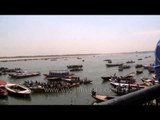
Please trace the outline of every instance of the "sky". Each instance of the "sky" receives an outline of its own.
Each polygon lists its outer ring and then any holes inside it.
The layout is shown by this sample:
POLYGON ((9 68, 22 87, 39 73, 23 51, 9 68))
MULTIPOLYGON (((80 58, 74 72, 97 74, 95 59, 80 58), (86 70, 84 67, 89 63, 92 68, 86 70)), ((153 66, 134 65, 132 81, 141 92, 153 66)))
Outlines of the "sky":
POLYGON ((39 55, 52 55, 75 54, 82 54, 105 53, 117 53, 124 52, 147 51, 151 51, 155 50, 156 44, 160 38, 160 15, 0 15, 0 56, 16 56, 39 55))

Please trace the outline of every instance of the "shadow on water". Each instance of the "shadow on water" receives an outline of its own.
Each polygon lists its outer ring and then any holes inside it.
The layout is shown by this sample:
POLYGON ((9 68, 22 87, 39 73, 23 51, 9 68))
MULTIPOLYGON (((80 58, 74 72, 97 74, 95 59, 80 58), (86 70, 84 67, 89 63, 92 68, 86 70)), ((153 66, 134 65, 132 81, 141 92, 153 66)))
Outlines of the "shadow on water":
POLYGON ((32 99, 31 100, 31 95, 27 96, 20 96, 10 95, 11 98, 14 98, 18 100, 31 101, 32 99))
POLYGON ((90 104, 93 105, 95 105, 99 103, 101 103, 101 101, 94 101, 90 104))
POLYGON ((7 105, 8 103, 8 97, 2 97, 4 98, 0 98, 0 105, 7 105))

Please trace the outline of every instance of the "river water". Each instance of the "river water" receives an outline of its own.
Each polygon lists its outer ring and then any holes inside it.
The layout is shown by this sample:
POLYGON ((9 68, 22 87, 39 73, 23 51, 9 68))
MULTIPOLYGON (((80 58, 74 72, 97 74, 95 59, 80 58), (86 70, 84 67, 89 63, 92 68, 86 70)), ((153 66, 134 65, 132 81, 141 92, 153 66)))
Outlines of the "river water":
MULTIPOLYGON (((108 95, 116 95, 110 90, 110 86, 109 82, 105 82, 104 84, 101 78, 103 76, 113 75, 115 72, 118 76, 122 76, 127 74, 131 72, 136 72, 135 65, 138 64, 148 65, 153 63, 155 58, 153 52, 150 52, 146 53, 141 53, 109 54, 92 55, 84 56, 78 56, 82 58, 83 59, 77 59, 77 55, 76 57, 60 58, 55 61, 47 60, 37 60, 27 61, 5 62, 0 62, 0 67, 17 68, 21 68, 28 71, 41 71, 41 76, 19 79, 15 79, 11 78, 7 75, 4 75, 0 76, 0 79, 5 81, 18 83, 22 83, 26 80, 38 81, 45 82, 44 75, 42 74, 49 73, 49 70, 66 70, 68 65, 78 64, 82 64, 83 66, 83 71, 77 72, 75 72, 75 75, 81 77, 79 78, 84 78, 86 77, 91 80, 93 81, 92 84, 85 85, 81 85, 78 87, 73 88, 69 90, 60 92, 58 93, 32 93, 30 98, 19 98, 12 96, 10 96, 6 99, 0 99, 0 105, 72 105, 91 105, 91 104, 96 101, 91 97, 91 91, 93 87, 96 90, 97 94, 108 95), (105 59, 111 59, 113 64, 114 63, 119 63, 124 62, 124 63, 129 60, 134 60, 135 62, 136 63, 128 64, 132 66, 131 67, 130 69, 126 69, 122 71, 118 71, 118 67, 113 67, 107 68, 105 59), (148 58, 144 58, 147 56, 152 56, 148 58), (142 60, 137 60, 142 57, 142 60), (85 60, 84 62, 81 60, 85 60)), ((137 75, 136 74, 137 81, 141 81, 140 78, 143 77, 151 77, 151 74, 149 74, 148 70, 144 70, 143 74, 137 75)))

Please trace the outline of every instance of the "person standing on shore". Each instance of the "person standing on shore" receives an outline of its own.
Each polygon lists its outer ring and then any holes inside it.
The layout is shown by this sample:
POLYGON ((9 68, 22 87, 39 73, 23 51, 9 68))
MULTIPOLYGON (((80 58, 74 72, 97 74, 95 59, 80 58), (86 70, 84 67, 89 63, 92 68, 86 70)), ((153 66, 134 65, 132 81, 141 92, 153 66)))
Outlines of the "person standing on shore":
POLYGON ((160 40, 159 40, 156 46, 155 53, 155 63, 154 67, 156 76, 156 78, 159 82, 160 84, 160 40))

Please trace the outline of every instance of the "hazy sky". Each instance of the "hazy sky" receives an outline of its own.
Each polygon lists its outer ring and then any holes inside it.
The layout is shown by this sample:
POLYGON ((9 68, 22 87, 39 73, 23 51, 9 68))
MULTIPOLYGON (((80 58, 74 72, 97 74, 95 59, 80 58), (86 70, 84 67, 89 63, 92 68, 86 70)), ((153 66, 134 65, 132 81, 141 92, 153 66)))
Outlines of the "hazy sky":
POLYGON ((77 54, 100 53, 108 53, 125 52, 153 50, 155 49, 156 44, 160 38, 160 16, 149 16, 139 15, 135 16, 131 15, 95 15, 39 15, 22 15, 17 16, 15 15, 11 16, 1 15, 0 18, 0 56, 8 56, 27 55, 31 55, 68 54, 77 54))

